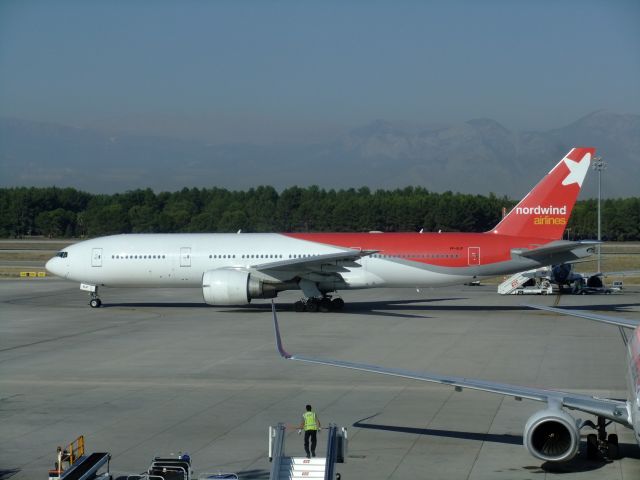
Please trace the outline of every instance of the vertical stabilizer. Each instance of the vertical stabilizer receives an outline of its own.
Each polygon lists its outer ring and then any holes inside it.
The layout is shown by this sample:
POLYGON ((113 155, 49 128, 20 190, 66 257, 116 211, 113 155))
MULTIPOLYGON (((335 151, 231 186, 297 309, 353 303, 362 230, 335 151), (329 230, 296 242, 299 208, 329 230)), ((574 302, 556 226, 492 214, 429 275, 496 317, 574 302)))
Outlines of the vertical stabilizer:
POLYGON ((506 216, 502 220, 491 232, 498 234, 543 238, 556 240, 562 238, 573 208, 590 165, 591 160, 595 153, 595 148, 587 147, 573 148, 506 216))

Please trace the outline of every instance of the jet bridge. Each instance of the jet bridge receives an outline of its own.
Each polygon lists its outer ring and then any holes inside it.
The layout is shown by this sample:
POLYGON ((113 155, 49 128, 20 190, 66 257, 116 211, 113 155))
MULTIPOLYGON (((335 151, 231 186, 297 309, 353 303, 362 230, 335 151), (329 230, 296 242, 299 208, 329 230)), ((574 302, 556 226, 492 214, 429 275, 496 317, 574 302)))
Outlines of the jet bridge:
POLYGON ((276 427, 269 427, 269 458, 272 463, 269 480, 312 479, 332 480, 336 478, 340 478, 340 474, 335 472, 335 463, 344 463, 347 449, 347 430, 334 424, 324 429, 327 433, 327 441, 326 456, 310 458, 302 457, 290 457, 285 454, 285 446, 286 426, 280 422, 276 427))

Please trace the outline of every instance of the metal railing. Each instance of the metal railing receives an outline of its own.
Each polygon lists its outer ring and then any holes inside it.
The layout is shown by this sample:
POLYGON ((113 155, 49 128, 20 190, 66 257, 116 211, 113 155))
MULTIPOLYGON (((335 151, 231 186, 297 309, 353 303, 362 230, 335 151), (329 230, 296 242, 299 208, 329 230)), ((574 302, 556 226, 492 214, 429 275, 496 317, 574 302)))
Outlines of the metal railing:
POLYGON ((328 428, 327 450, 326 457, 325 471, 324 480, 333 480, 335 475, 335 465, 338 452, 337 445, 337 426, 334 424, 330 424, 328 428))
POLYGON ((162 478, 162 473, 166 472, 169 473, 181 473, 184 480, 190 480, 190 473, 188 469, 181 466, 173 465, 167 465, 160 462, 153 462, 149 470, 150 472, 156 470, 152 475, 158 476, 162 478), (158 471, 163 472, 159 473, 158 471))
POLYGON ((284 454, 284 443, 286 427, 283 423, 278 423, 277 427, 269 427, 269 455, 272 462, 270 477, 272 479, 276 479, 280 473, 281 461, 284 454))
POLYGON ((335 471, 335 463, 344 463, 347 452, 347 430, 343 427, 339 427, 334 424, 329 424, 328 431, 327 448, 324 480, 332 480, 336 478, 335 471))

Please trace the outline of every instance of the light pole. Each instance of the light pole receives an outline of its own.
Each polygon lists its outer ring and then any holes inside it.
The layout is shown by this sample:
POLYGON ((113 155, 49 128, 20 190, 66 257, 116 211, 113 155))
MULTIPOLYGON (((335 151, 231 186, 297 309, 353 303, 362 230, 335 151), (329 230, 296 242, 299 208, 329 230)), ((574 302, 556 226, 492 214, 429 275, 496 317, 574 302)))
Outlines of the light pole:
MULTIPOLYGON (((598 172, 598 205, 597 212, 598 242, 601 241, 601 175, 603 170, 607 168, 607 163, 603 161, 601 157, 594 157, 592 160, 592 169, 598 172)), ((597 273, 601 273, 601 246, 599 242, 597 248, 597 273)))

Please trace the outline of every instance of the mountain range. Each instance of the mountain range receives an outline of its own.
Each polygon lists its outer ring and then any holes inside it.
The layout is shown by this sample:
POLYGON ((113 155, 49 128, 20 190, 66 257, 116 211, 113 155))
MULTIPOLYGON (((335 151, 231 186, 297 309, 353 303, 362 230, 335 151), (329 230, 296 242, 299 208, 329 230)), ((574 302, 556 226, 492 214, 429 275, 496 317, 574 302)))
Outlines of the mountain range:
MULTIPOLYGON (((0 186, 48 186, 71 187, 92 192, 108 193, 150 187, 157 191, 172 191, 187 187, 221 187, 229 189, 243 189, 260 185, 272 185, 279 189, 295 185, 318 185, 325 188, 343 188, 367 186, 373 189, 419 186, 438 192, 449 190, 468 193, 508 195, 513 198, 522 197, 573 145, 595 146, 608 167, 602 175, 603 197, 640 196, 640 115, 597 111, 564 127, 545 131, 513 132, 492 119, 475 119, 459 124, 417 128, 405 124, 378 120, 323 142, 275 145, 229 144, 212 145, 202 141, 155 136, 107 133, 95 130, 0 116, 0 186)), ((592 173, 588 178, 581 198, 595 197, 597 193, 597 176, 592 173)))

